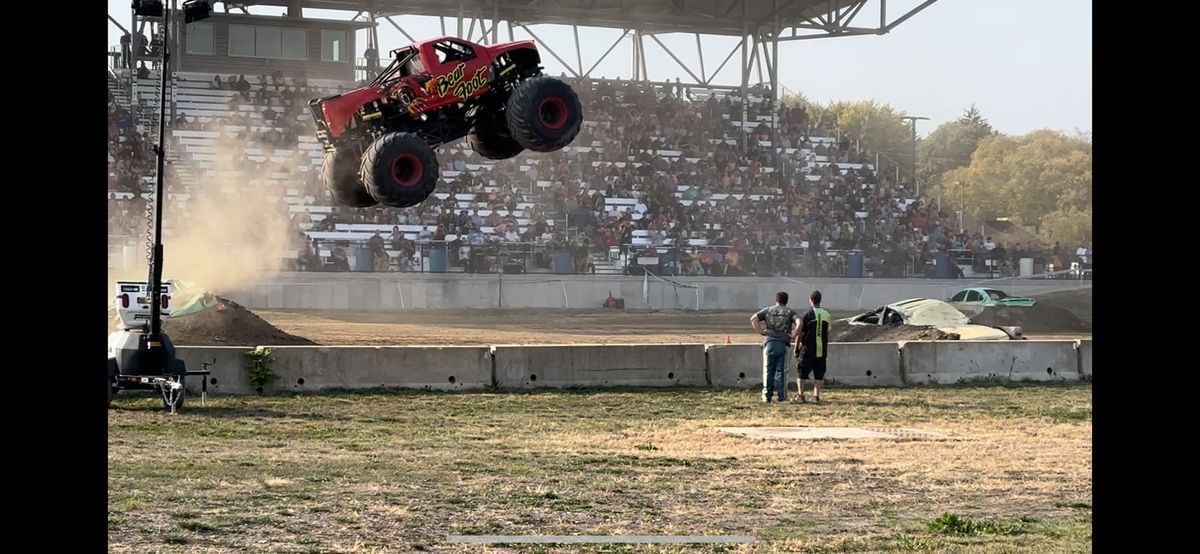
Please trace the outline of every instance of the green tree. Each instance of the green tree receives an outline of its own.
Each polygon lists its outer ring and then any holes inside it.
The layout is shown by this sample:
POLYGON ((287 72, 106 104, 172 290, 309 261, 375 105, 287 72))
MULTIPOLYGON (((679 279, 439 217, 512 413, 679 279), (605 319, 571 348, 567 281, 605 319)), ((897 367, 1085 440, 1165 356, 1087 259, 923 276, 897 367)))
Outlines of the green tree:
POLYGON ((947 171, 943 177, 943 193, 951 199, 956 198, 960 189, 967 212, 979 218, 1016 217, 1026 224, 1033 224, 1044 238, 1068 242, 1089 242, 1091 238, 1092 143, 1087 136, 1070 136, 1056 131, 1040 130, 1022 136, 1012 137, 997 134, 982 139, 972 156, 970 166, 947 171))
POLYGON ((871 100, 850 102, 842 101, 834 102, 825 107, 823 116, 840 130, 842 138, 847 138, 852 142, 857 141, 861 148, 871 153, 881 154, 893 163, 902 163, 901 172, 907 174, 911 169, 912 147, 912 138, 910 126, 900 118, 905 115, 890 105, 878 103, 871 100))
POLYGON ((810 124, 815 125, 825 117, 825 107, 819 103, 808 99, 803 93, 797 92, 783 94, 780 99, 781 104, 792 108, 799 107, 804 107, 808 114, 810 124))
MULTIPOLYGON (((922 183, 929 186, 922 188, 933 194, 942 182, 942 177, 947 171, 968 166, 971 162, 971 157, 981 140, 996 133, 976 107, 972 104, 957 120, 943 123, 926 138, 920 142, 919 152, 918 175, 922 183)), ((949 192, 948 188, 941 192, 949 192)))
POLYGON ((1045 215, 1042 220, 1043 233, 1048 241, 1058 241, 1067 245, 1090 245, 1092 241, 1092 216, 1090 211, 1081 211, 1073 208, 1060 209, 1045 215))

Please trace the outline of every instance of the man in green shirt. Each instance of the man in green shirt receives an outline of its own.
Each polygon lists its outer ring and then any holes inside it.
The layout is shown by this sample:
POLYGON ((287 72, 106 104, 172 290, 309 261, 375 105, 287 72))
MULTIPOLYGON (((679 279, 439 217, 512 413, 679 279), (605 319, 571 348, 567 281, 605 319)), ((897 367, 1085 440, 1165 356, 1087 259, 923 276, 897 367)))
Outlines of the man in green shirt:
POLYGON ((826 362, 829 350, 828 343, 831 321, 831 317, 828 311, 820 307, 822 295, 820 291, 814 290, 810 295, 810 309, 805 311, 800 318, 795 354, 798 361, 798 373, 797 377, 798 391, 797 401, 805 403, 804 388, 804 380, 812 376, 814 400, 820 403, 820 392, 826 371, 826 362))

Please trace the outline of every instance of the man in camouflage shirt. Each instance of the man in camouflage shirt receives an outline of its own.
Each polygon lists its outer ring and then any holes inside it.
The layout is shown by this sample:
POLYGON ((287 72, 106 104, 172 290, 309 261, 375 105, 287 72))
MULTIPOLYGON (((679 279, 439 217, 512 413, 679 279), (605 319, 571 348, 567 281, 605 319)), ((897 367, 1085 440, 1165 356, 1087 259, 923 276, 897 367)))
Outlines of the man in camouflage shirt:
POLYGON ((786 306, 789 299, 788 292, 777 292, 775 305, 764 308, 751 316, 750 321, 755 331, 764 336, 763 349, 763 389, 762 396, 763 402, 770 402, 774 391, 780 403, 786 401, 787 392, 786 365, 788 350, 792 340, 798 331, 799 319, 798 313, 786 306))

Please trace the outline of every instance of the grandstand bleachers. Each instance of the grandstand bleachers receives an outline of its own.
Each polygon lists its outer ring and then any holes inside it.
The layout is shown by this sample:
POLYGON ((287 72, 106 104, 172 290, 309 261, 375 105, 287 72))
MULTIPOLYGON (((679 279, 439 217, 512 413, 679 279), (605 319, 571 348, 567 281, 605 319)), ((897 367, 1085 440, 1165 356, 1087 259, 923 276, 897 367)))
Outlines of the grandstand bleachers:
MULTIPOLYGON (((212 75, 176 74, 173 90, 177 120, 169 131, 174 174, 168 190, 181 205, 194 194, 237 196, 241 187, 268 187, 298 233, 303 232, 318 252, 331 252, 330 245, 361 246, 378 232, 389 241, 400 238, 417 243, 418 251, 433 244, 440 227, 446 242, 465 241, 472 228, 482 234, 483 248, 494 253, 511 244, 572 250, 601 272, 620 272, 645 254, 702 258, 706 252, 740 252, 730 274, 838 272, 844 252, 861 250, 880 264, 892 254, 901 254, 909 270, 939 250, 970 246, 972 238, 941 225, 950 218, 921 206, 900 184, 876 173, 869 153, 855 150, 833 130, 786 109, 772 114, 769 101, 760 94, 747 96, 748 121, 743 125, 738 92, 607 81, 572 81, 584 104, 586 122, 574 145, 552 154, 527 153, 500 162, 479 158, 461 140, 438 149, 443 179, 435 195, 420 206, 404 210, 384 208, 351 209, 336 205, 318 182, 323 151, 314 136, 307 98, 335 93, 343 83, 284 81, 283 85, 247 75, 245 91, 213 88, 212 75), (783 263, 773 259, 772 251, 788 253, 783 263), (276 115, 273 120, 263 115, 269 107, 276 115)), ((135 186, 110 182, 111 199, 118 204, 134 202, 135 186)), ((121 117, 110 107, 110 128, 124 128, 111 122, 121 117)), ((127 217, 138 212, 121 206, 120 213, 127 217)))

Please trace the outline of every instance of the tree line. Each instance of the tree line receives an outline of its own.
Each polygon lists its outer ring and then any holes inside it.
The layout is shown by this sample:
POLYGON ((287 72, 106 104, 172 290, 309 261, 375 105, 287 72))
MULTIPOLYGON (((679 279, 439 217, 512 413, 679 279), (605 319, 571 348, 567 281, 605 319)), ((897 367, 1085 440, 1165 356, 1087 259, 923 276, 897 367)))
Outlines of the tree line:
MULTIPOLYGON (((1092 236, 1092 140, 1087 134, 1068 134, 1051 130, 1040 130, 1014 137, 995 131, 973 104, 958 119, 941 124, 928 137, 918 140, 915 164, 921 194, 926 200, 941 203, 945 212, 954 213, 960 204, 968 215, 985 220, 1006 217, 1032 228, 1045 243, 1060 242, 1065 245, 1090 245, 1092 236)), ((901 111, 889 105, 870 101, 817 103, 798 95, 786 95, 781 101, 787 105, 805 105, 811 123, 837 128, 843 137, 855 142, 869 153, 881 155, 881 166, 899 169, 902 182, 911 184, 914 164, 912 130, 901 111)))

